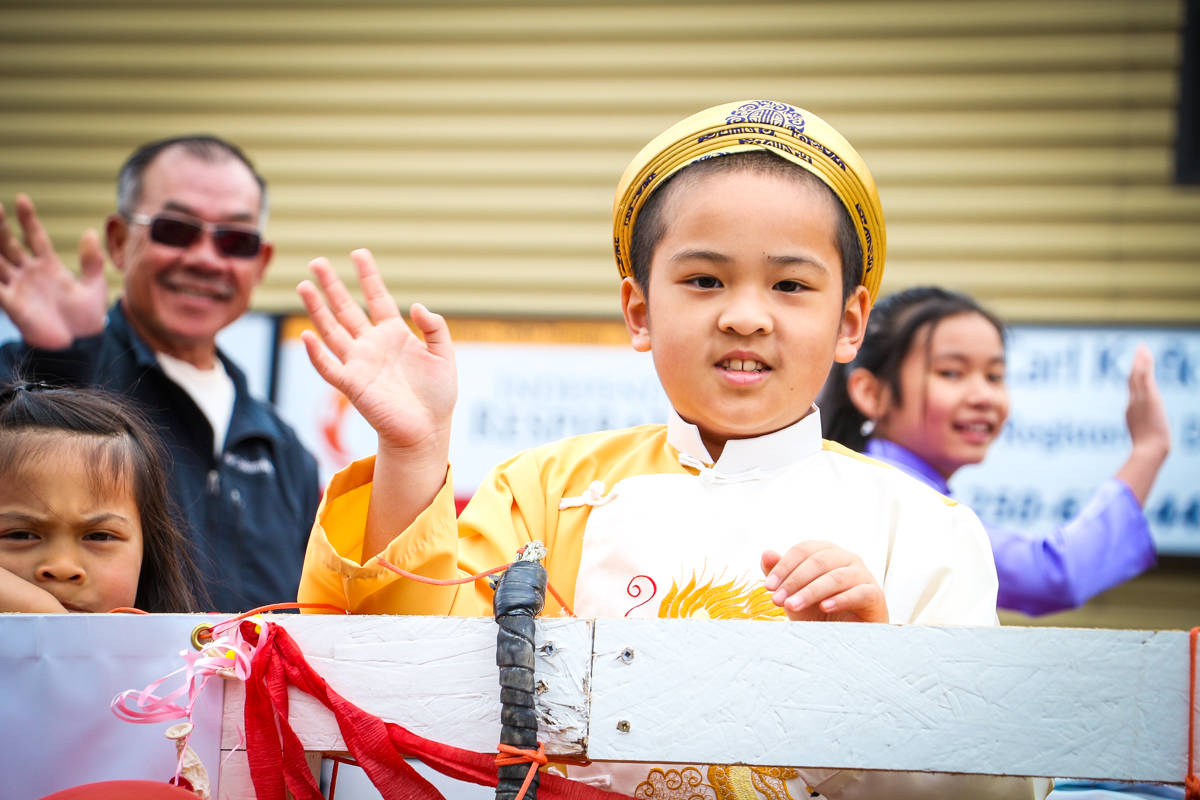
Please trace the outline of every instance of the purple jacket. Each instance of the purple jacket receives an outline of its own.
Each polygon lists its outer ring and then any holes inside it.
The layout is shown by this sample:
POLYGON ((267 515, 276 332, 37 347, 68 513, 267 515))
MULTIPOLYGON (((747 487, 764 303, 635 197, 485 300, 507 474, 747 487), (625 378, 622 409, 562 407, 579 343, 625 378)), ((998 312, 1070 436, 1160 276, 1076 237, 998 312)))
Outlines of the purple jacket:
MULTIPOLYGON (((1043 535, 1007 530, 985 523, 995 559, 999 583, 998 607, 1034 615, 1044 614, 1079 607, 1095 595, 1137 575, 1156 563, 1156 551, 1146 518, 1135 496, 1124 482, 1112 477, 1101 484, 1077 516, 1043 535)), ((950 493, 946 480, 919 456, 889 440, 875 438, 868 441, 865 454, 899 468, 949 497, 950 493)))

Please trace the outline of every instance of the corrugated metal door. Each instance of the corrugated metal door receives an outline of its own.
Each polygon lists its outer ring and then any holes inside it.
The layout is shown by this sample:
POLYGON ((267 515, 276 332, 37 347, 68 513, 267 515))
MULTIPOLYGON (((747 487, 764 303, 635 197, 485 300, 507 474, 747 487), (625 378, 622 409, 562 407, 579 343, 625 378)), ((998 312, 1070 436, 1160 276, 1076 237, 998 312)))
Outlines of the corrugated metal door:
POLYGON ((976 293, 1014 320, 1197 322, 1200 317, 1200 191, 1171 186, 1181 5, 1171 0, 654 3, 576 2, 323 3, 314 0, 189 4, 0 2, 0 199, 9 207, 18 190, 35 197, 58 246, 69 256, 83 227, 99 225, 113 203, 115 170, 135 144, 163 135, 204 130, 228 137, 245 147, 272 183, 277 260, 256 299, 259 309, 298 309, 293 287, 316 254, 346 266, 349 249, 369 245, 382 260, 396 293, 456 316, 615 317, 616 280, 609 247, 609 217, 615 180, 637 149, 668 124, 707 105, 737 98, 774 97, 806 106, 842 129, 866 156, 881 187, 890 230, 886 289, 935 281, 976 293))

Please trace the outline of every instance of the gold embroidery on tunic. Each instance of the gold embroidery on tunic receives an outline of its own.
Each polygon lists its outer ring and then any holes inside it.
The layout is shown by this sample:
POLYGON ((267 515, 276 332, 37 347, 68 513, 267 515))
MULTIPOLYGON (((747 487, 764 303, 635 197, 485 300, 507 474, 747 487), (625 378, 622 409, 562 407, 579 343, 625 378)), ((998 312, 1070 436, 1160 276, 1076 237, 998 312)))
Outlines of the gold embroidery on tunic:
POLYGON ((665 770, 658 768, 652 769, 645 780, 634 790, 634 797, 644 800, 718 800, 713 788, 703 782, 703 777, 697 768, 687 767, 680 770, 665 770))
POLYGON ((695 573, 681 590, 675 582, 661 602, 658 617, 663 618, 759 619, 785 618, 786 612, 771 601, 771 597, 762 584, 739 583, 732 581, 716 585, 710 580, 698 585, 695 573))
POLYGON ((799 772, 793 769, 774 767, 754 767, 738 765, 710 765, 708 769, 708 778, 719 800, 794 800, 788 789, 786 781, 799 776, 799 772))

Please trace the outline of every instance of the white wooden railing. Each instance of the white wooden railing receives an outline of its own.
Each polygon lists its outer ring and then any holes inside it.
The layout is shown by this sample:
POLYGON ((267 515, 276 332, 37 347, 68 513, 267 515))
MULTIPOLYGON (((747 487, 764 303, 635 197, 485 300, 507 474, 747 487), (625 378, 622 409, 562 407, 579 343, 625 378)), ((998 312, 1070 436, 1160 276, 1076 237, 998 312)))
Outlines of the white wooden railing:
MULTIPOLYGON (((1181 783, 1188 769, 1189 637, 1185 631, 1133 631, 1006 627, 972 628, 741 621, 545 619, 539 622, 537 675, 543 740, 549 754, 601 761, 643 761, 958 772, 1181 783)), ((116 691, 141 688, 180 664, 194 625, 226 618, 212 615, 0 615, 3 740, 0 769, 11 785, 0 793, 10 798, 14 775, 60 778, 58 788, 95 779, 83 767, 93 750, 101 767, 122 754, 163 759, 150 775, 119 773, 119 777, 169 778, 174 747, 161 737, 167 723, 139 726, 116 720, 107 707, 116 691), (117 745, 130 732, 147 738, 117 745)), ((494 662, 496 627, 492 620, 427 617, 270 615, 294 638, 311 666, 339 693, 363 709, 430 739, 481 752, 494 752, 499 734, 498 678, 494 662)), ((240 682, 215 679, 203 692, 197 735, 221 736, 205 760, 223 798, 253 798, 242 741, 244 692, 240 682)), ((291 723, 307 750, 314 754, 346 751, 331 714, 309 697, 292 692, 291 723)), ((178 677, 161 685, 160 694, 179 685, 178 677)))
MULTIPOLYGON (((695 620, 548 620, 540 624, 538 663, 542 736, 549 754, 601 761, 729 763, 1021 775, 1181 783, 1187 768, 1189 645, 1187 632, 1000 627, 981 628, 695 620)), ((494 751, 499 732, 494 623, 490 620, 428 617, 305 617, 277 618, 333 688, 358 706, 431 739, 478 751, 494 751)), ((308 697, 292 696, 292 724, 308 751, 339 752, 345 749, 331 714, 308 697)), ((244 694, 231 682, 225 696, 224 749, 236 749, 244 694)), ((222 775, 222 796, 249 797, 244 762, 234 754, 222 775)))

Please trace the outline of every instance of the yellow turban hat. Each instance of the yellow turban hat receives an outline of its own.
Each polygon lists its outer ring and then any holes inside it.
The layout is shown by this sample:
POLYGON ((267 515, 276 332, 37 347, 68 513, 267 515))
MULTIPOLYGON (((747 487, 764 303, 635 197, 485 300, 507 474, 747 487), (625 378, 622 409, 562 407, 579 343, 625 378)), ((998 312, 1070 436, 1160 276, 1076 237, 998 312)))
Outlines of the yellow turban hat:
POLYGON ((621 176, 614 204, 614 251, 621 277, 633 274, 630 256, 633 229, 642 206, 654 191, 676 173, 699 160, 740 152, 763 150, 777 154, 811 172, 832 189, 854 220, 863 253, 863 283, 874 303, 882 278, 886 245, 884 219, 876 185, 864 161, 843 136, 817 116, 800 108, 776 101, 757 100, 730 103, 712 107, 684 119, 655 138, 640 151, 621 176))

